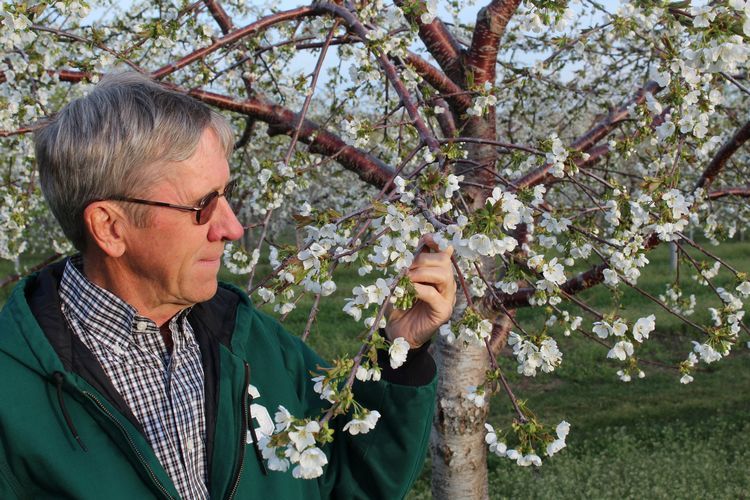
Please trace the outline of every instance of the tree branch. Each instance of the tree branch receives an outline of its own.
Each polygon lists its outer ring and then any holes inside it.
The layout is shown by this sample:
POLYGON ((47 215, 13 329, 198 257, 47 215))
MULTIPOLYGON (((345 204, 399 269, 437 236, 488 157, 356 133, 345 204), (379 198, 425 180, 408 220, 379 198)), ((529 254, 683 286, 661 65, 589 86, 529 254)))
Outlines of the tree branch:
POLYGON ((160 79, 196 61, 200 60, 221 48, 276 24, 293 19, 302 18, 322 13, 320 10, 314 7, 301 7, 290 10, 276 13, 260 19, 244 27, 231 32, 219 39, 210 45, 197 50, 173 63, 168 64, 150 74, 155 79, 160 79))
POLYGON ((12 283, 14 283, 21 279, 21 278, 39 270, 61 257, 61 254, 57 253, 53 253, 35 265, 27 269, 24 273, 18 274, 14 274, 7 276, 2 280, 0 282, 0 289, 12 283))
POLYGON ((411 66, 417 73, 435 89, 440 93, 443 98, 447 101, 454 113, 458 115, 463 113, 472 106, 472 100, 465 90, 455 83, 437 68, 415 53, 409 52, 405 62, 411 66))
MULTIPOLYGON (((628 108, 634 104, 640 104, 644 102, 647 93, 654 93, 661 89, 655 81, 649 81, 645 86, 638 90, 635 97, 618 108, 609 113, 608 116, 598 123, 587 132, 571 143, 569 149, 576 151, 585 151, 596 145, 597 142, 608 135, 617 125, 628 117, 629 113, 628 108)), ((547 163, 527 174, 512 183, 520 188, 525 188, 532 187, 543 182, 552 164, 547 163)))
MULTIPOLYGON (((385 73, 388 80, 396 91, 414 126, 417 130, 423 143, 433 152, 439 152, 439 145, 436 139, 421 117, 413 100, 408 90, 399 77, 395 67, 387 55, 380 50, 374 51, 380 64, 385 73)), ((355 16, 349 9, 330 2, 320 2, 317 7, 338 17, 363 40, 367 40, 368 30, 355 16)))
MULTIPOLYGON (((604 270, 610 268, 606 262, 595 266, 571 278, 559 287, 564 295, 574 295, 592 287, 604 281, 604 270)), ((510 295, 502 295, 496 296, 487 292, 483 298, 483 304, 488 308, 492 310, 512 309, 529 306, 529 298, 534 295, 536 289, 533 287, 525 287, 510 295)), ((655 247, 661 243, 656 234, 652 234, 644 243, 644 249, 649 250, 655 247)))
POLYGON ((25 126, 18 129, 12 130, 0 130, 0 137, 7 137, 17 135, 22 135, 31 132, 35 131, 40 125, 33 125, 31 126, 25 126))
MULTIPOLYGON (((355 173, 364 181, 378 188, 382 188, 390 183, 394 173, 392 168, 377 158, 344 142, 340 137, 322 128, 316 122, 306 119, 299 124, 299 141, 309 145, 310 152, 335 157, 337 162, 347 169, 355 173)), ((294 132, 299 115, 286 108, 255 97, 239 101, 223 95, 197 89, 187 91, 178 87, 170 85, 174 89, 185 93, 207 104, 223 109, 236 112, 253 117, 268 124, 269 128, 268 132, 271 136, 283 134, 290 135, 294 132)))
POLYGON ((750 197, 750 188, 727 188, 708 193, 708 198, 713 200, 718 199, 729 196, 743 197, 744 198, 750 197))
POLYGON ((466 68, 473 73, 473 80, 476 85, 483 85, 486 81, 494 84, 496 72, 496 62, 500 41, 509 21, 519 6, 521 0, 492 0, 488 6, 484 7, 479 11, 470 48, 466 56, 466 68))
MULTIPOLYGON (((425 2, 410 0, 410 5, 418 5, 423 8, 417 15, 417 10, 413 8, 404 10, 406 18, 417 25, 420 38, 429 52, 448 77, 459 85, 463 79, 460 63, 461 49, 458 42, 439 18, 435 18, 431 23, 426 24, 421 21, 421 12, 426 11, 425 2)), ((394 4, 403 9, 405 4, 404 0, 396 0, 394 4)))
POLYGON ((224 34, 228 33, 234 29, 234 25, 232 20, 217 0, 202 0, 214 18, 224 34))
POLYGON ((750 121, 749 121, 734 133, 731 138, 723 144, 709 164, 696 184, 696 189, 701 188, 708 189, 716 177, 732 156, 750 137, 750 121))

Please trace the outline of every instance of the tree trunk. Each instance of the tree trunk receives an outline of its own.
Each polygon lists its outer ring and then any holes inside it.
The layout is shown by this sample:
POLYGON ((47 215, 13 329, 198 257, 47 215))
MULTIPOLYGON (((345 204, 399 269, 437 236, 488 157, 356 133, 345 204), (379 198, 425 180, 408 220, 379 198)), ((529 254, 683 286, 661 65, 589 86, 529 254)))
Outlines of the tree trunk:
MULTIPOLYGON (((450 345, 442 337, 438 337, 434 350, 439 376, 436 410, 431 436, 432 478, 432 495, 437 500, 475 499, 488 500, 487 447, 484 440, 486 433, 484 426, 489 409, 489 402, 481 409, 464 397, 469 386, 480 386, 484 381, 489 364, 488 353, 484 346, 470 346, 450 345)), ((456 173, 464 176, 464 180, 471 184, 462 187, 462 195, 472 211, 483 207, 496 182, 494 175, 498 148, 487 144, 467 144, 468 161, 459 161, 456 166, 456 173)), ((489 114, 491 119, 473 118, 460 122, 460 127, 467 136, 495 139, 494 111, 489 114)), ((486 276, 495 276, 495 260, 483 258, 480 264, 486 276)))
POLYGON ((435 500, 488 499, 487 462, 487 449, 484 439, 486 433, 484 426, 489 407, 479 408, 464 397, 468 386, 477 386, 483 382, 488 365, 488 356, 485 347, 471 346, 465 349, 460 346, 448 344, 442 337, 437 337, 434 352, 440 376, 438 386, 436 415, 434 419, 430 445, 432 462, 432 493, 435 500))

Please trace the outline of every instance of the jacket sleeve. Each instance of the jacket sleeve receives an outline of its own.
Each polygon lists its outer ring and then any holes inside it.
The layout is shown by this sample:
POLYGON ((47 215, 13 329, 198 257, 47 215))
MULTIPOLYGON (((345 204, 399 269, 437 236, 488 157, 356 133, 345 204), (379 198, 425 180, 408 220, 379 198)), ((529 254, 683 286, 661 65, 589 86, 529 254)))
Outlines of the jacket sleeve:
POLYGON ((27 498, 21 494, 23 490, 9 469, 4 457, 0 457, 0 498, 5 499, 16 499, 27 498))
MULTIPOLYGON (((325 450, 329 461, 319 482, 321 498, 361 499, 397 499, 405 497, 422 468, 427 448, 434 410, 437 380, 434 362, 426 348, 410 352, 406 363, 395 371, 387 365, 388 353, 378 353, 383 373, 382 381, 354 382, 354 398, 367 409, 380 411, 381 416, 375 428, 367 433, 353 436, 343 430, 343 426, 351 419, 351 415, 337 417, 332 423, 335 439, 325 450)), ((313 415, 326 404, 314 390, 309 373, 327 364, 303 342, 289 334, 277 322, 277 330, 281 343, 294 352, 294 357, 302 366, 293 371, 305 379, 299 381, 300 397, 307 406, 307 415, 313 415)))

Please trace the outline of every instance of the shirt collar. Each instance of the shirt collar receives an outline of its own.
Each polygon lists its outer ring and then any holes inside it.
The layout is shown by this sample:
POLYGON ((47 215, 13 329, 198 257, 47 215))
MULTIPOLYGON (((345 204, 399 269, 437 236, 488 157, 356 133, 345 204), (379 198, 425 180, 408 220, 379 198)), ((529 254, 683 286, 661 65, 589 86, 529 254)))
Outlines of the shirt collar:
MULTIPOLYGON (((158 328, 151 319, 138 314, 136 309, 111 292, 91 282, 83 273, 83 259, 79 253, 68 259, 63 274, 59 290, 62 304, 81 325, 85 329, 91 332, 95 332, 104 345, 116 351, 127 348, 134 336, 146 332, 158 332, 158 328)), ((189 336, 192 331, 186 318, 193 307, 187 307, 171 318, 169 325, 172 332, 178 332, 174 339, 176 348, 188 340, 183 336, 189 336)))

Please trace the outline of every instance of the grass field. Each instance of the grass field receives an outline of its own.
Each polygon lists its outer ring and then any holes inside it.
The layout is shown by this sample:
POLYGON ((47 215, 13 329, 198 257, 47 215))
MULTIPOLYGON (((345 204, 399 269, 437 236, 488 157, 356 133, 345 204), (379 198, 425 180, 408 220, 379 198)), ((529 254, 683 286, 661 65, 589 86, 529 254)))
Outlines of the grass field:
MULTIPOLYGON (((747 335, 728 359, 711 365, 702 365, 692 385, 681 385, 677 371, 643 365, 647 378, 623 384, 615 375, 618 365, 606 358, 607 349, 579 336, 555 336, 564 354, 562 366, 554 374, 525 378, 515 374, 515 362, 506 351, 499 359, 516 392, 543 421, 553 424, 565 418, 572 426, 567 448, 538 469, 519 468, 505 459, 489 459, 491 498, 750 498, 750 419, 750 349, 746 348, 747 335)), ((357 349, 360 330, 341 310, 345 298, 360 279, 354 271, 343 269, 338 278, 339 291, 321 303, 321 311, 310 335, 310 344, 327 359, 357 349)), ((654 313, 657 317, 657 329, 641 357, 674 364, 685 358, 697 333, 635 292, 629 291, 622 296, 622 316, 635 318, 654 313)), ((638 284, 653 295, 659 295, 672 275, 666 247, 649 254, 651 261, 638 284)), ((693 320, 705 324, 710 317, 705 308, 719 304, 717 298, 690 279, 688 270, 683 266, 681 283, 686 294, 695 293, 698 304, 693 320)), ((711 249, 741 271, 750 271, 750 243, 733 242, 711 249)), ((513 416, 507 399, 502 394, 492 399, 491 424, 507 430, 513 416)), ((303 332, 312 299, 304 296, 284 324, 293 333, 303 332)), ((586 302, 605 313, 611 300, 609 290, 599 287, 580 295, 586 302)), ((429 498, 429 460, 410 497, 416 499, 429 498)), ((529 330, 540 327, 542 319, 531 310, 521 310, 518 317, 529 330)), ((724 270, 713 282, 718 286, 732 285, 724 270)), ((222 277, 244 285, 243 281, 222 273, 222 277)), ((8 294, 8 288, 0 290, 0 301, 8 294)), ((258 277, 269 270, 261 267, 258 277)))

